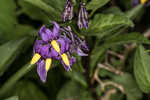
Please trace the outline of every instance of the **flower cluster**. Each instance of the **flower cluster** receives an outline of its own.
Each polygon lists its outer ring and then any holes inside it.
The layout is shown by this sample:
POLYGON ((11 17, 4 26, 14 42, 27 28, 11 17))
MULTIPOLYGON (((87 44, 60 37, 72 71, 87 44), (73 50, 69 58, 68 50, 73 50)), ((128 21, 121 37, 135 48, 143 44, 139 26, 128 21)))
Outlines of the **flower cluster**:
POLYGON ((137 6, 139 4, 145 4, 146 6, 150 6, 150 1, 148 0, 132 0, 132 4, 133 6, 137 6))
MULTIPOLYGON (((80 7, 78 15, 78 20, 77 24, 79 28, 80 29, 84 27, 87 29, 88 27, 88 14, 85 8, 85 4, 81 2, 80 3, 80 7)), ((67 0, 66 3, 65 8, 64 6, 64 10, 62 14, 62 19, 65 23, 66 20, 72 20, 74 14, 73 13, 73 6, 71 0, 67 0)))
POLYGON ((47 73, 51 66, 52 62, 52 60, 57 60, 61 61, 61 62, 64 66, 65 70, 69 71, 70 69, 71 71, 71 67, 76 61, 76 59, 72 56, 72 53, 75 53, 79 55, 80 56, 86 56, 88 55, 84 53, 83 50, 88 50, 88 48, 85 42, 86 41, 81 40, 79 37, 74 34, 73 33, 70 26, 62 28, 55 22, 53 22, 53 30, 51 30, 44 25, 40 28, 39 37, 40 35, 40 37, 36 39, 33 50, 34 54, 32 59, 30 63, 33 64, 37 63, 37 71, 39 76, 42 81, 42 82, 46 82, 47 73))

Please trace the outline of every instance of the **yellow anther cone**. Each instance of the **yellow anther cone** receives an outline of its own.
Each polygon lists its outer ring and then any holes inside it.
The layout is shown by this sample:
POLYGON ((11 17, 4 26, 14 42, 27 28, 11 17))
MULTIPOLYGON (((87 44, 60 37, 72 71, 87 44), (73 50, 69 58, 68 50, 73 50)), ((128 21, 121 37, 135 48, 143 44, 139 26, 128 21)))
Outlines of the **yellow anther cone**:
POLYGON ((41 57, 41 55, 37 53, 35 53, 30 63, 31 64, 35 64, 41 57))
POLYGON ((51 58, 47 58, 45 64, 46 71, 48 71, 50 68, 52 63, 52 59, 51 58))
POLYGON ((64 52, 61 56, 62 59, 65 64, 65 65, 70 66, 70 63, 68 57, 64 52))
POLYGON ((60 53, 60 49, 59 44, 55 41, 57 40, 53 40, 51 43, 52 47, 59 53, 60 53))
POLYGON ((148 0, 141 0, 141 4, 145 4, 147 1, 148 0))

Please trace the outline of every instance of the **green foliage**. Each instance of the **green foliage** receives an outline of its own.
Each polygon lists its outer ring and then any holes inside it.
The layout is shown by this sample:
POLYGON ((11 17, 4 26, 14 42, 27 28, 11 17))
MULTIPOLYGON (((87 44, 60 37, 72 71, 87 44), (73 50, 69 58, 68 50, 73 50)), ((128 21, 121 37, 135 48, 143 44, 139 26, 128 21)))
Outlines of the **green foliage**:
POLYGON ((114 79, 111 79, 119 84, 121 84, 125 89, 126 94, 127 96, 127 100, 140 100, 142 96, 142 93, 138 87, 137 83, 136 82, 133 78, 129 73, 125 73, 124 75, 120 76, 115 76, 111 77, 114 79))
POLYGON ((83 76, 80 72, 74 71, 70 71, 72 72, 68 72, 67 75, 74 80, 78 82, 85 87, 88 87, 88 84, 87 84, 85 76, 83 76))
POLYGON ((44 12, 41 11, 41 9, 29 3, 24 1, 25 0, 19 0, 18 2, 19 4, 22 8, 23 12, 33 19, 36 20, 43 20, 44 22, 48 21, 48 19, 44 12))
POLYGON ((20 53, 23 49, 22 49, 24 46, 26 42, 27 44, 28 39, 26 38, 22 38, 24 39, 17 40, 13 40, 6 43, 0 46, 0 56, 1 54, 0 61, 0 76, 6 71, 9 66, 15 59, 20 53))
POLYGON ((15 27, 17 23, 17 20, 15 14, 16 5, 15 4, 12 0, 1 0, 0 5, 0 10, 1 14, 0 15, 0 36, 3 36, 3 38, 7 36, 9 36, 9 34, 11 34, 15 27))
POLYGON ((14 97, 10 97, 4 100, 19 100, 18 96, 12 96, 14 97))
POLYGON ((100 46, 96 46, 93 50, 91 56, 91 75, 93 72, 92 70, 96 64, 100 59, 100 58, 101 56, 101 59, 104 54, 106 50, 107 49, 111 47, 115 47, 116 46, 125 44, 130 43, 136 43, 134 42, 139 43, 141 43, 150 44, 150 41, 142 35, 138 33, 131 33, 127 34, 123 34, 115 35, 110 38, 106 40, 105 40, 104 44, 100 46), (100 52, 97 52, 98 51, 100 52), (92 60, 93 59, 95 60, 92 60))
POLYGON ((56 4, 60 5, 62 2, 64 1, 62 0, 61 1, 61 2, 60 4, 60 0, 58 3, 58 0, 53 1, 49 2, 51 4, 49 5, 43 1, 41 0, 24 0, 24 1, 29 3, 35 6, 41 8, 39 9, 46 11, 44 12, 48 13, 50 18, 54 20, 60 20, 61 18, 61 14, 60 9, 52 7, 51 5, 56 4))
POLYGON ((72 100, 93 100, 90 93, 84 88, 80 86, 80 85, 73 81, 69 81, 71 82, 66 83, 59 92, 57 96, 57 100, 71 99, 72 100))
POLYGON ((97 14, 91 22, 90 20, 89 27, 85 33, 85 35, 92 36, 97 36, 97 37, 101 38, 109 34, 111 34, 111 32, 115 32, 113 31, 120 29, 122 27, 133 27, 133 24, 131 20, 125 16, 121 15, 107 14, 97 14))
POLYGON ((150 62, 150 57, 146 51, 145 50, 143 46, 141 45, 139 45, 137 49, 135 54, 134 65, 134 72, 136 79, 137 82, 140 88, 143 92, 148 93, 150 92, 150 76, 149 78, 150 74, 149 72, 150 70, 150 66, 149 68, 150 64, 149 60, 150 62))
POLYGON ((88 10, 96 10, 101 7, 108 3, 110 0, 90 0, 92 1, 88 3, 86 7, 88 10))
POLYGON ((45 94, 33 83, 29 81, 22 81, 18 83, 15 92, 16 90, 15 94, 18 95, 19 99, 22 100, 48 100, 45 94))
POLYGON ((105 96, 109 90, 113 88, 117 90, 108 100, 149 100, 150 86, 150 75, 149 73, 150 69, 149 65, 150 57, 148 52, 150 48, 149 21, 149 8, 143 4, 135 6, 132 5, 132 0, 82 0, 85 4, 86 10, 88 10, 89 25, 88 29, 79 30, 77 24, 80 0, 71 0, 74 7, 74 16, 71 21, 63 22, 62 19, 62 12, 65 6, 66 0, 0 0, 0 73, 0 100, 70 100, 97 100, 103 96, 105 96), (45 84, 41 82, 36 69, 35 65, 30 65, 29 63, 32 56, 34 42, 38 35, 40 28, 43 24, 52 29, 52 21, 56 21, 61 27, 67 26, 71 26, 73 33, 87 41, 87 44, 89 48, 88 56, 82 57, 73 54, 76 59, 76 63, 72 67, 72 72, 64 71, 60 61, 53 60, 51 68, 47 75, 47 80, 45 84), (106 65, 107 68, 102 69, 98 72, 98 77, 103 82, 112 81, 120 85, 125 89, 125 93, 123 93, 115 86, 106 86, 105 91, 101 90, 101 86, 96 79, 93 83, 94 76, 98 63, 106 65), (117 75, 113 72, 106 69, 111 67, 117 70, 120 70, 125 74, 121 75, 117 75), (134 48, 130 47, 134 44, 134 48), (113 52, 111 54, 108 50, 113 52))

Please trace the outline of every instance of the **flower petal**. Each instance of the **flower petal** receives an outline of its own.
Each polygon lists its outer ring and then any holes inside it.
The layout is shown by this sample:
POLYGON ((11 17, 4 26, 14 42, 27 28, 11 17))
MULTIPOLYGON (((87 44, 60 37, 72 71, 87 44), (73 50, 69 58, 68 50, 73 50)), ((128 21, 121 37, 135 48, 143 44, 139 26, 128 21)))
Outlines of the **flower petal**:
POLYGON ((40 35, 43 41, 47 42, 52 39, 53 39, 53 35, 50 29, 49 29, 45 27, 47 26, 43 25, 40 30, 40 35))
POLYGON ((60 45, 61 49, 60 47, 61 51, 61 54, 68 51, 70 47, 70 40, 68 38, 64 37, 63 38, 59 38, 57 41, 60 45))
POLYGON ((69 57, 70 66, 67 66, 66 63, 65 65, 63 61, 60 62, 63 64, 63 65, 66 71, 70 71, 72 66, 76 61, 77 60, 73 57, 71 57, 70 59, 69 57))
POLYGON ((60 37, 60 26, 55 22, 53 22, 54 27, 53 28, 53 35, 54 39, 56 39, 60 37))
POLYGON ((76 53, 80 56, 88 56, 88 54, 86 54, 79 48, 78 47, 76 53))
POLYGON ((54 59, 55 59, 59 60, 61 57, 60 58, 58 52, 55 51, 54 48, 51 48, 49 53, 48 56, 54 59))
POLYGON ((45 67, 45 61, 44 60, 40 60, 37 64, 37 72, 42 82, 45 83, 46 81, 47 73, 45 67))

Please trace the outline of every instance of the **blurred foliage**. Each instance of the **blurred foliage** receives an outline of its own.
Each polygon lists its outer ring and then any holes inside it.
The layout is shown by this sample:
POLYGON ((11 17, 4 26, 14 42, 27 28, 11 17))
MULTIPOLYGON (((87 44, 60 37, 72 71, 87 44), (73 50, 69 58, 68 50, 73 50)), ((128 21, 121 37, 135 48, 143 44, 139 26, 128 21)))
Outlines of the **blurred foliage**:
POLYGON ((131 5, 133 0, 82 0, 86 5, 89 15, 89 27, 86 31, 85 29, 79 30, 77 26, 78 11, 80 0, 72 0, 75 9, 74 10, 75 15, 72 21, 66 23, 70 25, 75 33, 87 41, 90 51, 88 52, 89 56, 85 57, 77 57, 77 62, 73 66, 72 71, 66 72, 61 64, 56 61, 53 63, 52 68, 48 73, 47 81, 45 84, 41 82, 39 77, 36 72, 36 67, 29 65, 29 61, 32 57, 33 45, 41 25, 45 24, 51 27, 51 21, 57 21, 62 27, 67 25, 61 21, 61 15, 67 0, 0 0, 0 73, 0 100, 98 100, 104 98, 103 100, 150 100, 150 79, 150 55, 149 57, 150 41, 149 39, 150 35, 150 7, 140 4, 136 6, 131 5), (117 86, 109 85, 105 87, 105 90, 102 89, 102 85, 99 81, 95 79, 95 75, 99 63, 107 66, 104 68, 100 68, 98 75, 98 79, 104 83, 107 82, 113 82, 123 87, 124 92, 123 94, 117 86), (109 94, 110 89, 115 89, 116 93, 109 94), (123 74, 116 73, 119 69, 123 74))

